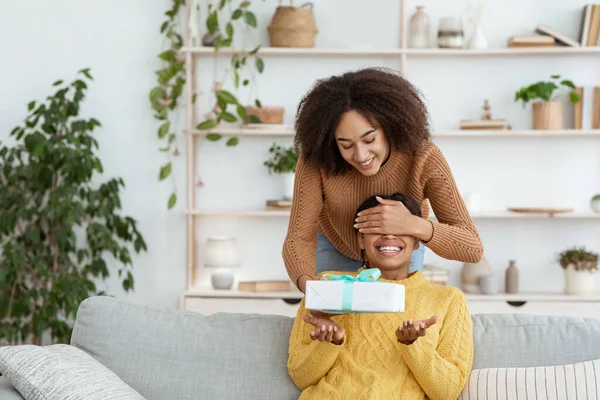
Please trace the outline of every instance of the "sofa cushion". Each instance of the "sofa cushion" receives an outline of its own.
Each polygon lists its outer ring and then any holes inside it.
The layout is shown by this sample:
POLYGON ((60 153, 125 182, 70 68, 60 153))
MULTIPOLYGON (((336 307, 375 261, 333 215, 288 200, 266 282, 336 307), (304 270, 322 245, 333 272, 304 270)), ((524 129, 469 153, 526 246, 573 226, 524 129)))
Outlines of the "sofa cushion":
POLYGON ((30 345, 12 346, 7 346, 0 348, 0 371, 26 400, 48 400, 71 399, 102 400, 118 399, 127 400, 144 400, 141 396, 119 379, 115 374, 84 352, 72 346, 61 344, 43 347, 30 345))
POLYGON ((517 314, 479 314, 473 316, 474 356, 473 369, 499 367, 503 368, 563 365, 596 359, 600 359, 600 319, 586 319, 574 317, 548 316, 517 314))
POLYGON ((294 319, 279 316, 219 314, 208 316, 177 310, 160 310, 124 303, 110 297, 87 298, 80 306, 73 332, 71 344, 88 352, 147 399, 194 400, 199 399, 297 399, 300 393, 287 373, 287 360, 289 336, 294 319))
POLYGON ((4 376, 0 376, 0 399, 5 400, 24 400, 19 394, 12 384, 4 376))
POLYGON ((493 368, 473 370, 459 400, 487 399, 485 400, 524 399, 596 399, 600 393, 600 360, 593 360, 574 364, 521 368, 493 368))

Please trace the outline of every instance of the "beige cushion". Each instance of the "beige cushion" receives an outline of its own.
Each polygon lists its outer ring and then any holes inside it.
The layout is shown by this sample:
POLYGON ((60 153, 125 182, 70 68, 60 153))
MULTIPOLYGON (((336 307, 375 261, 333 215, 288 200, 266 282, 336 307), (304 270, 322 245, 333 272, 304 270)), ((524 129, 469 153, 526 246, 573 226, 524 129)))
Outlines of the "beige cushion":
POLYGON ((498 368, 476 369, 472 371, 468 382, 459 399, 464 400, 485 399, 489 400, 504 399, 600 399, 600 360, 593 360, 579 363, 546 367, 512 368, 498 368))

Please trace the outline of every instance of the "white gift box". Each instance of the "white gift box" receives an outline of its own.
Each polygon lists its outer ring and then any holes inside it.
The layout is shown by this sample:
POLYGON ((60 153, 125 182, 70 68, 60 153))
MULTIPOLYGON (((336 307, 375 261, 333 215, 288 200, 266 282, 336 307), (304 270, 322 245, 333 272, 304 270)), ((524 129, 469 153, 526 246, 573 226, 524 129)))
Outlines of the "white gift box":
POLYGON ((322 280, 316 281, 310 280, 306 282, 305 299, 305 309, 338 314, 347 313, 374 313, 403 312, 405 308, 405 285, 387 282, 366 282, 335 280, 322 280))

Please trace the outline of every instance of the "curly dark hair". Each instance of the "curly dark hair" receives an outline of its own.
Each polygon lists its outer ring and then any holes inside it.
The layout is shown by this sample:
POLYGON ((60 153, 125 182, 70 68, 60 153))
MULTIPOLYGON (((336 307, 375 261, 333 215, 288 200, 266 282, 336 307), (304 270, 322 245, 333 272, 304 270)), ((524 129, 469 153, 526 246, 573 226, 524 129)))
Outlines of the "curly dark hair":
MULTIPOLYGON (((362 211, 378 206, 380 204, 375 197, 380 197, 385 200, 393 200, 402 202, 407 209, 415 216, 422 217, 422 213, 421 208, 417 201, 410 197, 404 195, 400 193, 394 193, 390 195, 381 194, 372 196, 367 199, 360 205, 356 211, 355 215, 362 211)), ((355 228, 356 232, 358 230, 355 228)))
POLYGON ((407 154, 414 154, 430 136, 429 127, 429 118, 426 107, 417 89, 409 82, 394 71, 383 68, 367 68, 318 80, 300 102, 296 113, 294 143, 297 153, 303 152, 306 159, 312 161, 329 175, 336 175, 353 169, 342 157, 335 141, 334 132, 343 114, 353 109, 368 119, 371 124, 382 129, 391 148, 407 154))

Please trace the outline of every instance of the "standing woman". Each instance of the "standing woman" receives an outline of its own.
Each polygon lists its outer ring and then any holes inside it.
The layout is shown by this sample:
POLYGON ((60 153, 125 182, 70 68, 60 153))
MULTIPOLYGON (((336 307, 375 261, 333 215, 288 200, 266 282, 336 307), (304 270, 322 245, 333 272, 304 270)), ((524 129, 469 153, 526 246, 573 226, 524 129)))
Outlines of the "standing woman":
MULTIPOLYGON (((363 256, 359 253, 355 226, 365 233, 381 233, 415 236, 421 243, 419 251, 415 251, 411 260, 411 271, 422 269, 424 244, 441 257, 464 262, 477 262, 483 257, 483 246, 459 192, 448 164, 438 147, 431 141, 427 110, 417 91, 408 81, 391 71, 377 68, 367 68, 318 81, 299 104, 295 126, 295 145, 299 158, 296 170, 293 202, 288 230, 283 247, 283 257, 290 279, 304 292, 306 282, 324 270, 355 271, 363 265, 363 256), (358 216, 354 215, 356 209, 366 199, 378 193, 392 193, 401 192, 420 202, 425 207, 424 199, 428 199, 438 222, 427 220, 428 210, 424 209, 423 218, 412 215, 400 201, 380 200, 380 205, 358 216)), ((396 254, 404 249, 383 247, 379 251, 396 254)))

